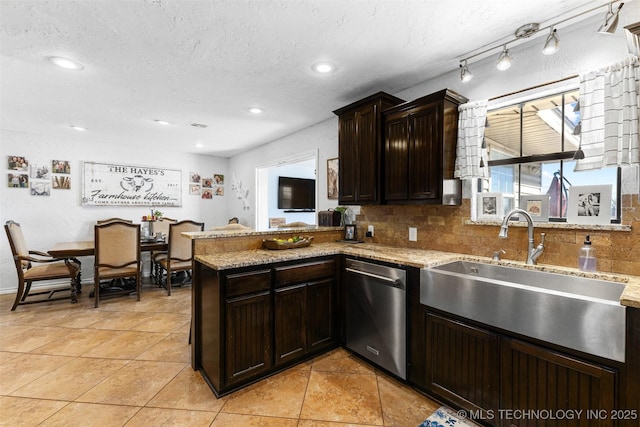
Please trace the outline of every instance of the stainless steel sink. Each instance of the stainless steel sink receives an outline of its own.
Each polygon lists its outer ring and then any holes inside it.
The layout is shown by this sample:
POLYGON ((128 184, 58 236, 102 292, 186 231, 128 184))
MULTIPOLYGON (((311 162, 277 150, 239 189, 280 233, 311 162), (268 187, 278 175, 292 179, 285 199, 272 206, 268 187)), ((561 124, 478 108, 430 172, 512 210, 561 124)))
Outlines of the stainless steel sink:
POLYGON ((625 354, 625 307, 618 303, 625 284, 554 273, 466 261, 456 261, 440 266, 422 269, 420 300, 422 304, 466 318, 513 332, 591 354, 623 362, 625 354))

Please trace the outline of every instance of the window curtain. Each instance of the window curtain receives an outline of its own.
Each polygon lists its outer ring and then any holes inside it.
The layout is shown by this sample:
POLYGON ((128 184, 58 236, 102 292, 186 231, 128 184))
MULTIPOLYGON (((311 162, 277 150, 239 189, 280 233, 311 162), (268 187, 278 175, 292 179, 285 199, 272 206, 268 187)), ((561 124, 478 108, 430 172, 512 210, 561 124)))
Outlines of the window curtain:
POLYGON ((589 72, 580 76, 581 146, 586 158, 576 161, 575 171, 590 170, 610 166, 640 165, 640 145, 638 132, 640 81, 640 60, 635 56, 618 63, 599 70, 589 72))
POLYGON ((485 143, 483 143, 487 113, 488 100, 482 100, 459 105, 458 135, 454 176, 461 179, 482 178, 488 177, 488 169, 485 143))

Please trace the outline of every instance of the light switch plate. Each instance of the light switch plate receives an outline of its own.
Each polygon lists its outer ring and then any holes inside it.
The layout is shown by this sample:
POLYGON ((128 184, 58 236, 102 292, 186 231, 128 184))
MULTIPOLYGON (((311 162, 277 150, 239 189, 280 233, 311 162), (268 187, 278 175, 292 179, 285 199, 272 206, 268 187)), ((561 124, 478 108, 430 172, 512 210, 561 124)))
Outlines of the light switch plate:
POLYGON ((413 227, 409 227, 409 241, 417 241, 417 228, 413 227))

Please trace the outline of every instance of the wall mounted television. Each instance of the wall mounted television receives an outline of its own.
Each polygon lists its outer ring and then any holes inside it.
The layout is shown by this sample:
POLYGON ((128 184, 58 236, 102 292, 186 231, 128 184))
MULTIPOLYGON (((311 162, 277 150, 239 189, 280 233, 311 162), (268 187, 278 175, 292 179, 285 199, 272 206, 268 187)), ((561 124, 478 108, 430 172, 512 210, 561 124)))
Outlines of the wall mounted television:
POLYGON ((310 212, 315 211, 315 179, 297 178, 280 176, 278 182, 278 209, 282 209, 292 211, 303 211, 310 212))

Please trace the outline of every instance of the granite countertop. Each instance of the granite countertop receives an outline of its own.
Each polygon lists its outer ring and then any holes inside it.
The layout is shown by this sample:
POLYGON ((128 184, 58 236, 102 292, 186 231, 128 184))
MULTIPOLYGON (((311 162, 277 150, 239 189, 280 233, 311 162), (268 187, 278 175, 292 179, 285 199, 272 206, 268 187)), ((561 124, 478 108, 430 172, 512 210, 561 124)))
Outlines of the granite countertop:
MULTIPOLYGON (((406 248, 366 243, 359 244, 345 243, 317 243, 305 248, 301 248, 286 250, 274 250, 258 249, 208 255, 196 255, 196 260, 216 270, 221 270, 321 256, 343 254, 419 268, 431 267, 457 260, 468 260, 550 272, 624 283, 626 286, 620 300, 621 305, 640 308, 640 276, 632 276, 598 272, 583 272, 573 268, 564 267, 541 264, 535 266, 527 265, 523 262, 509 260, 493 261, 491 258, 438 251, 406 248)), ((326 227, 333 231, 334 227, 326 227)))
POLYGON ((223 226, 221 227, 215 227, 209 230, 200 232, 186 232, 182 233, 183 236, 192 239, 228 238, 232 237, 253 236, 259 236, 279 234, 284 234, 294 232, 298 232, 302 233, 307 232, 311 232, 315 233, 322 232, 329 232, 340 231, 344 229, 344 227, 315 226, 311 227, 288 227, 273 229, 261 230, 257 230, 247 227, 231 227, 223 226))

